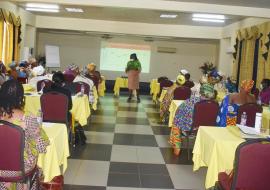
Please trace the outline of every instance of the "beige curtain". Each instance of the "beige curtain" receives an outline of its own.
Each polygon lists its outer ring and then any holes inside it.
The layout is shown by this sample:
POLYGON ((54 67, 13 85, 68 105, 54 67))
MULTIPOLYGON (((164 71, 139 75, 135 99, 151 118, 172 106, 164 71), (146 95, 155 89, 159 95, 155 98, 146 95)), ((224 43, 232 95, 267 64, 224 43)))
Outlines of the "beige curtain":
POLYGON ((3 44, 3 40, 4 26, 4 18, 1 11, 0 9, 0 60, 4 59, 2 58, 3 44))

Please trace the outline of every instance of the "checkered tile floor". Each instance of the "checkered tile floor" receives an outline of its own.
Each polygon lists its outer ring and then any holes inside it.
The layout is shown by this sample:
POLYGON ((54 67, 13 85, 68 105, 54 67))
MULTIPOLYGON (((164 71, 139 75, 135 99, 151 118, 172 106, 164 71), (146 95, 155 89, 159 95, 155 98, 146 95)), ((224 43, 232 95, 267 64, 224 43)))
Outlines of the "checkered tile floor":
POLYGON ((126 101, 127 97, 123 96, 119 98, 114 98, 111 94, 101 98, 98 110, 92 114, 89 124, 85 129, 85 133, 87 137, 87 144, 83 146, 78 146, 71 151, 71 155, 65 175, 65 190, 126 190, 149 189, 170 189, 195 190, 204 189, 205 170, 200 170, 197 172, 193 173, 192 168, 192 162, 187 160, 187 153, 184 149, 180 157, 174 156, 168 142, 168 137, 171 130, 165 126, 158 124, 159 118, 158 110, 152 102, 150 96, 144 96, 139 104, 135 102, 127 103, 126 101))

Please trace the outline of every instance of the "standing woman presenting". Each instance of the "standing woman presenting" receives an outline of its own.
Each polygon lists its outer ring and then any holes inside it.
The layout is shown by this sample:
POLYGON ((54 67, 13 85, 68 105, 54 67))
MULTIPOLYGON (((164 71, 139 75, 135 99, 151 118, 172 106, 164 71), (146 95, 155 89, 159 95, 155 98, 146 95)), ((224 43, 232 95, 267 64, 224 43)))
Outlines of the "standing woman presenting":
POLYGON ((137 101, 138 103, 140 102, 139 93, 139 75, 141 71, 141 64, 138 59, 136 54, 134 53, 130 55, 130 61, 127 63, 126 72, 128 76, 128 81, 129 97, 127 101, 130 102, 132 98, 132 94, 133 90, 136 90, 137 97, 137 101))

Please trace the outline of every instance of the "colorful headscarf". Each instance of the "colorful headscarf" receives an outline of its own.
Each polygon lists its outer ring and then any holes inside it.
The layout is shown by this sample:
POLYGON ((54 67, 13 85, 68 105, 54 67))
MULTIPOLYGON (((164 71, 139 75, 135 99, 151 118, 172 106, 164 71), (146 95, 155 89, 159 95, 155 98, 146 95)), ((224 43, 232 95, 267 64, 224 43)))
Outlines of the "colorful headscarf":
POLYGON ((253 80, 243 80, 241 83, 241 88, 245 91, 249 93, 249 91, 250 93, 253 87, 254 83, 254 81, 253 80))
POLYGON ((177 84, 182 85, 185 83, 185 76, 184 76, 181 74, 180 73, 177 77, 176 82, 177 84))
POLYGON ((87 65, 87 68, 90 72, 95 70, 96 66, 94 63, 91 63, 87 65))
POLYGON ((211 99, 209 98, 214 98, 215 94, 214 90, 214 86, 208 83, 204 83, 206 84, 202 84, 200 88, 200 94, 205 97, 211 99))

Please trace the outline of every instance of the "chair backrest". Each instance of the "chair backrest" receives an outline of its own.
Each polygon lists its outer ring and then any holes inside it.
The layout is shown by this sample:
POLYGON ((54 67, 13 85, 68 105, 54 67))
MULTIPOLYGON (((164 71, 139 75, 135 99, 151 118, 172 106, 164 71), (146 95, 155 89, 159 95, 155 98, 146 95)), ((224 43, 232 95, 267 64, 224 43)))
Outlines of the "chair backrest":
POLYGON ((270 174, 270 143, 269 139, 255 139, 253 140, 249 140, 240 144, 236 150, 235 156, 234 169, 231 190, 239 189, 258 190, 263 190, 270 189, 270 182, 269 178, 270 174))
POLYGON ((44 88, 50 88, 53 82, 52 81, 47 79, 44 79, 37 82, 37 91, 39 92, 42 88, 43 85, 45 85, 44 88))
POLYGON ((70 83, 72 83, 75 78, 75 76, 71 74, 64 74, 64 76, 65 82, 70 83))
POLYGON ((203 100, 201 101, 196 103, 194 107, 193 118, 192 130, 197 129, 201 126, 216 126, 216 119, 218 114, 219 108, 219 104, 216 102, 212 100, 203 100))
POLYGON ((174 91, 174 99, 177 100, 185 100, 190 98, 191 94, 191 89, 187 87, 183 86, 179 87, 177 87, 174 91))
POLYGON ((74 83, 76 90, 76 94, 79 92, 81 92, 81 87, 84 86, 84 90, 85 88, 84 93, 84 94, 88 96, 89 95, 90 87, 87 83, 83 82, 79 81, 81 82, 76 82, 74 83))
MULTIPOLYGON (((0 156, 1 154, 0 163, 0 170, 15 171, 23 172, 22 173, 23 176, 24 174, 24 155, 25 137, 24 130, 19 126, 13 124, 6 121, 0 120, 0 156)), ((5 180, 3 179, 5 178, 0 176, 0 181, 1 181, 5 180)))
POLYGON ((98 88, 99 82, 99 78, 97 76, 93 75, 91 75, 87 74, 86 77, 93 81, 93 82, 95 86, 97 90, 98 88))
POLYGON ((27 84, 28 80, 28 78, 24 77, 17 77, 17 80, 22 84, 27 84))
POLYGON ((246 112, 247 116, 247 119, 246 126, 253 127, 255 127, 255 123, 256 113, 262 113, 263 110, 261 105, 259 105, 255 103, 246 103, 248 104, 244 104, 239 107, 237 117, 237 123, 240 124, 241 120, 241 116, 243 112, 246 112))
POLYGON ((43 121, 46 122, 64 123, 68 124, 68 97, 65 95, 64 94, 52 91, 43 94, 40 99, 41 105, 41 109, 43 113, 43 121))

